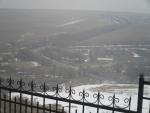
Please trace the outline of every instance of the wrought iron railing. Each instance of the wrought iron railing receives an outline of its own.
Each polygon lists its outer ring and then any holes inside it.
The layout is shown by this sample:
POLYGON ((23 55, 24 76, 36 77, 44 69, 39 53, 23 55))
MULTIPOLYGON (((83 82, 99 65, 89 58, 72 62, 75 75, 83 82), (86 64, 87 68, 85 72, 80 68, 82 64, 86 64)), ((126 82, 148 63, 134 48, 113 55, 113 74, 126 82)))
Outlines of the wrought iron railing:
POLYGON ((114 94, 109 96, 108 97, 98 91, 97 93, 93 93, 92 95, 87 91, 86 90, 80 91, 76 91, 74 88, 70 87, 64 89, 62 86, 58 85, 55 87, 50 88, 46 83, 40 85, 36 83, 32 80, 31 82, 27 83, 22 80, 22 79, 18 80, 14 80, 10 77, 9 79, 4 79, 0 78, 0 113, 101 113, 101 110, 107 110, 112 113, 118 112, 129 113, 142 113, 142 107, 143 99, 148 99, 150 98, 143 97, 144 85, 145 84, 150 86, 150 82, 144 81, 144 79, 142 75, 139 80, 139 90, 137 107, 137 111, 135 111, 131 110, 131 106, 132 98, 130 97, 123 100, 121 100, 114 94), (88 112, 87 107, 92 107, 94 111, 89 111, 88 112), (125 106, 119 106, 120 102, 121 101, 123 101, 123 105, 125 106), (80 109, 79 109, 75 106, 80 106, 80 109), (35 99, 40 99, 36 101, 35 100, 35 99), (61 101, 61 105, 59 104, 61 101), (104 103, 108 103, 107 105, 104 103))

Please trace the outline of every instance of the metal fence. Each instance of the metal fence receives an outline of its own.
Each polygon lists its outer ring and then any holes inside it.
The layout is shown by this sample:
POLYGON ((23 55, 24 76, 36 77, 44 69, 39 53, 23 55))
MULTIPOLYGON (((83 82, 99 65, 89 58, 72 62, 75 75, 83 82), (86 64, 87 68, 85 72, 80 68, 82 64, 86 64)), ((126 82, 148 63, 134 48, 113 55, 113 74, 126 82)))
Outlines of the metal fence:
POLYGON ((150 98, 144 97, 143 96, 144 89, 144 85, 150 85, 150 82, 146 81, 144 81, 143 75, 141 75, 139 81, 139 91, 138 96, 137 111, 135 111, 131 110, 131 105, 132 99, 131 97, 123 99, 124 105, 123 103, 124 107, 123 106, 119 106, 119 104, 121 100, 114 94, 110 96, 107 97, 103 94, 99 92, 91 94, 90 96, 89 92, 84 90, 79 92, 72 88, 73 87, 64 88, 58 85, 55 87, 50 88, 45 82, 41 85, 37 84, 33 81, 32 81, 28 83, 24 82, 22 79, 18 80, 14 80, 10 77, 9 79, 4 79, 0 78, 0 113, 101 113, 101 110, 108 110, 107 113, 113 113, 117 112, 128 113, 142 113, 142 107, 143 99, 147 99, 150 100, 150 98), (88 107, 93 108, 93 111, 88 111, 88 107), (90 101, 88 100, 90 97, 90 101), (104 104, 109 103, 106 105, 104 104), (103 101, 108 101, 106 102, 103 101), (79 107, 80 109, 77 108, 79 107))

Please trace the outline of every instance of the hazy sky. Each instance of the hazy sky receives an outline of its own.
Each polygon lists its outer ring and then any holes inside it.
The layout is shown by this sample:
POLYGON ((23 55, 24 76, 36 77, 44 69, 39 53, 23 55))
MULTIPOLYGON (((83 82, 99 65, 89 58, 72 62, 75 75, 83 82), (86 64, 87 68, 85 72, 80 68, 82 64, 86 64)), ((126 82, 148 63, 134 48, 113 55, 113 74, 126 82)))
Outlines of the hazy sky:
POLYGON ((112 11, 116 11, 131 12, 148 13, 150 13, 150 0, 0 0, 0 7, 3 8, 34 8, 57 9, 76 9, 93 10, 97 10, 112 11))

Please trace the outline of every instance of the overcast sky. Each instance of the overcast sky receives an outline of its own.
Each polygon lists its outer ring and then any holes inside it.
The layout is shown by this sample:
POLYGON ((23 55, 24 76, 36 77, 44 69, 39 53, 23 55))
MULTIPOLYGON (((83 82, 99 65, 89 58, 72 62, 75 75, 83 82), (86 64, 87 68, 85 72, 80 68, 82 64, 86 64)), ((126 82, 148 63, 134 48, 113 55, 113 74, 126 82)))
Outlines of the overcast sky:
POLYGON ((146 13, 150 13, 150 4, 149 2, 150 0, 0 0, 0 8, 29 8, 52 9, 77 9, 92 10, 96 10, 113 11, 130 12, 146 13))

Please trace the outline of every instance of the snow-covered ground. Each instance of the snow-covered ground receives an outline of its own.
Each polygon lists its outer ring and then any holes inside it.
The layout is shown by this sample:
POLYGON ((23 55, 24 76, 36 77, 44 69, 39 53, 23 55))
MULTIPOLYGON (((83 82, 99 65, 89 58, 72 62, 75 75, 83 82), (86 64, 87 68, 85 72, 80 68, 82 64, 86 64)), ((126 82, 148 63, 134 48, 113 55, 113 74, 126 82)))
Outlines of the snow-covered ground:
MULTIPOLYGON (((121 107, 124 107, 129 104, 125 104, 123 99, 128 98, 131 96, 131 110, 136 111, 137 107, 137 99, 138 89, 138 85, 132 84, 100 84, 96 85, 85 85, 74 87, 73 88, 76 92, 73 96, 74 99, 79 100, 82 98, 78 93, 83 91, 83 88, 88 94, 89 92, 89 97, 85 98, 90 102, 94 102, 96 99, 93 98, 93 94, 97 94, 97 91, 102 92, 100 93, 104 95, 104 99, 100 101, 105 105, 108 105, 112 102, 108 101, 108 99, 109 96, 113 96, 115 92, 116 98, 120 98, 120 102, 115 104, 121 107)), ((78 112, 78 113, 82 113, 82 106, 80 105, 71 104, 71 113, 75 113, 76 108, 78 112)), ((149 101, 144 101, 143 108, 143 113, 149 113, 149 101)), ((96 108, 86 107, 85 108, 85 113, 95 113, 97 109, 96 108)), ((43 98, 38 97, 34 97, 33 101, 38 102, 42 105, 43 103, 43 98)), ((62 102, 57 103, 61 105, 65 108, 65 111, 68 111, 68 103, 62 102)), ((145 89, 144 93, 146 97, 150 96, 150 91, 148 87, 148 85, 145 89)), ((46 99, 46 104, 55 104, 56 102, 56 100, 54 100, 46 99)), ((63 97, 67 97, 68 94, 65 91, 65 86, 60 94, 63 97)), ((109 111, 100 109, 99 113, 112 113, 112 111, 109 111)), ((19 96, 19 94, 18 93, 14 93, 13 92, 12 97, 19 96)), ((55 93, 53 92, 47 92, 47 94, 52 95, 55 93)), ((28 95, 22 95, 25 97, 30 99, 30 96, 28 95)))

